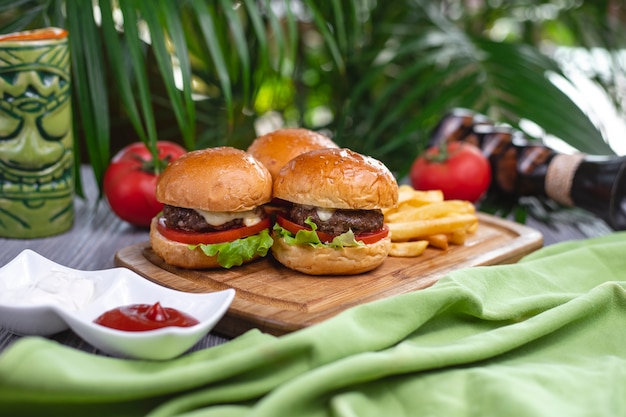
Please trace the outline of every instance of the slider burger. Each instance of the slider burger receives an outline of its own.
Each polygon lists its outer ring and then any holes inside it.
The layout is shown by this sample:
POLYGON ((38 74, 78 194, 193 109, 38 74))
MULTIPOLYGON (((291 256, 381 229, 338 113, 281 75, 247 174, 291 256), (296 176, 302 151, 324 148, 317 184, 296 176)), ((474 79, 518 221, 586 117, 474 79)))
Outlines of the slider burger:
POLYGON ((297 155, 316 149, 331 148, 338 148, 338 145, 328 137, 320 133, 308 129, 300 128, 282 128, 258 137, 251 143, 247 150, 253 156, 267 167, 274 179, 282 167, 297 155))
POLYGON ((230 147, 218 147, 189 152, 169 164, 160 176, 156 188, 156 199, 164 204, 163 211, 152 220, 150 230, 150 240, 153 251, 169 264, 185 268, 197 269, 239 266, 266 255, 273 243, 269 231, 271 223, 261 206, 271 200, 272 180, 270 173, 260 162, 244 151, 230 147))
POLYGON ((273 230, 274 243, 271 251, 274 258, 287 267, 300 272, 312 275, 350 275, 369 271, 377 267, 386 259, 391 247, 389 231, 385 224, 382 209, 396 206, 398 201, 398 185, 393 175, 383 163, 347 149, 328 148, 308 152, 295 157, 282 168, 275 180, 273 190, 274 197, 288 202, 291 206, 286 215, 278 215, 273 230))

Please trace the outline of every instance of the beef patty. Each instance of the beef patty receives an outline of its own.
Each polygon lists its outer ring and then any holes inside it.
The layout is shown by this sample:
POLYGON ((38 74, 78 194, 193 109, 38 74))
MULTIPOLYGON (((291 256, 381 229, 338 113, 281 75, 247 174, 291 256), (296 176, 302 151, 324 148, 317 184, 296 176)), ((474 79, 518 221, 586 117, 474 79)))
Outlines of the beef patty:
POLYGON ((192 209, 177 207, 176 206, 164 205, 162 213, 166 226, 170 228, 193 232, 201 232, 199 233, 221 231, 231 229, 243 226, 243 219, 239 218, 220 225, 215 226, 208 224, 202 215, 192 209))
POLYGON ((301 225, 306 226, 305 220, 310 216, 313 223, 317 225, 319 231, 336 235, 346 232, 351 229, 355 234, 378 231, 383 228, 384 220, 384 216, 381 210, 354 210, 336 209, 328 220, 322 221, 318 216, 316 207, 294 204, 290 211, 290 217, 292 221, 301 225))

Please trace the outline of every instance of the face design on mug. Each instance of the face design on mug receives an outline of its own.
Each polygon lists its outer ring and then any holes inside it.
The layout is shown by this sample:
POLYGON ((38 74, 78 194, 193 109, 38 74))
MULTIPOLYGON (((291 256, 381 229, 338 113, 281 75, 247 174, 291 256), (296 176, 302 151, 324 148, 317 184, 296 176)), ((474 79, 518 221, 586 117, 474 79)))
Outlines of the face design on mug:
POLYGON ((34 41, 12 42, 0 42, 0 236, 15 237, 32 237, 31 234, 42 235, 42 229, 59 227, 54 224, 71 222, 73 217, 73 180, 72 176, 73 152, 72 113, 70 95, 69 52, 66 38, 56 41, 46 42, 34 41), (15 234, 9 230, 24 230, 15 234))

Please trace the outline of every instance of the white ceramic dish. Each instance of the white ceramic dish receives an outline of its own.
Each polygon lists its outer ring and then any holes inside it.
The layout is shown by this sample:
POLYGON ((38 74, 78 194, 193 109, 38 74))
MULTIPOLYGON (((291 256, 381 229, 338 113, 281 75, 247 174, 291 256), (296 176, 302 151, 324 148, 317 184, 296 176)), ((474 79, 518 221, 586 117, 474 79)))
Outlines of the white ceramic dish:
POLYGON ((48 336, 70 328, 87 342, 106 353, 117 356, 142 359, 159 360, 169 359, 183 354, 208 333, 225 314, 235 295, 235 290, 231 289, 216 292, 199 294, 182 292, 166 288, 149 281, 126 268, 115 268, 97 271, 81 271, 60 265, 28 249, 22 252, 11 261, 0 269, 0 326, 17 334, 48 336), (159 301, 163 307, 175 308, 196 318, 200 323, 191 327, 168 327, 152 331, 130 332, 112 329, 93 323, 94 319, 110 309, 131 304, 153 304, 159 301), (72 295, 64 300, 49 296, 55 288, 57 293, 72 295), (33 296, 32 287, 44 287, 38 290, 33 296), (23 291, 30 287, 27 300, 23 291))

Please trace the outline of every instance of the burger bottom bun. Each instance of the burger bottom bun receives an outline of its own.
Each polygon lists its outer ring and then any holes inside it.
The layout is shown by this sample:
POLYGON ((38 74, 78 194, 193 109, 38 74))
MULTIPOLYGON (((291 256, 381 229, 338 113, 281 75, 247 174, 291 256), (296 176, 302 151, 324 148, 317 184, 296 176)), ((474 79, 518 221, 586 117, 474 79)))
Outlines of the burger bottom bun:
POLYGON ((174 241, 168 239, 158 232, 157 225, 158 218, 155 217, 152 221, 150 227, 150 241, 153 251, 159 256, 168 264, 179 267, 190 269, 212 269, 223 268, 217 261, 217 256, 207 256, 199 247, 193 250, 189 249, 187 244, 174 241))
POLYGON ((387 237, 373 244, 355 247, 345 247, 340 249, 328 248, 317 248, 307 245, 289 245, 281 238, 275 235, 272 253, 275 259, 288 268, 310 275, 355 275, 375 269, 387 258, 391 248, 391 239, 387 237))

